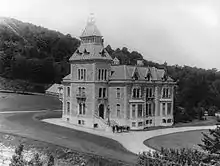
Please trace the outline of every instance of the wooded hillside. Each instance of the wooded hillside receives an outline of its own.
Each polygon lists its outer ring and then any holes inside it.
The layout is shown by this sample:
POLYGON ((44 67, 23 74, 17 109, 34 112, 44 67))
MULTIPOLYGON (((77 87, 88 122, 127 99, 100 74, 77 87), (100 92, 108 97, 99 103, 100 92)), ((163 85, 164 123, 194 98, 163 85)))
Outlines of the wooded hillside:
MULTIPOLYGON (((60 83, 63 77, 69 74, 69 68, 68 59, 80 44, 80 41, 70 35, 65 35, 59 32, 54 31, 28 23, 24 23, 15 19, 7 18, 0 18, 0 76, 12 80, 24 80, 20 82, 27 82, 33 84, 43 84, 41 85, 56 83, 60 83)), ((220 72, 215 69, 208 70, 186 66, 177 66, 179 65, 170 66, 165 63, 161 64, 146 60, 144 60, 144 65, 149 66, 154 66, 158 68, 162 68, 166 67, 170 76, 177 82, 178 86, 175 96, 175 121, 185 121, 196 118, 201 118, 205 110, 207 110, 212 114, 220 108, 220 72)), ((130 51, 126 48, 113 50, 109 45, 105 48, 113 58, 116 57, 120 60, 121 64, 128 64, 135 65, 137 59, 143 59, 142 55, 136 51, 130 51)))

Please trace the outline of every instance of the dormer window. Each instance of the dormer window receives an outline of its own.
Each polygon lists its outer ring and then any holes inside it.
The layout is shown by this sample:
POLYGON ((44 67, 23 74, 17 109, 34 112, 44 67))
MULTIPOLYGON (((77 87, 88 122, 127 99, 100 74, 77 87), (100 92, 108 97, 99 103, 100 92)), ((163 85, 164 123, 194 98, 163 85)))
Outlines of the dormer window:
POLYGON ((79 55, 82 55, 82 53, 77 49, 76 53, 79 55))
POLYGON ((89 53, 85 48, 84 53, 85 54, 89 54, 89 53))
POLYGON ((138 76, 136 72, 133 77, 134 80, 138 80, 138 76))
POLYGON ((151 80, 151 74, 149 72, 145 78, 148 82, 149 81, 151 80))
POLYGON ((104 49, 100 52, 100 53, 102 57, 106 57, 104 49))

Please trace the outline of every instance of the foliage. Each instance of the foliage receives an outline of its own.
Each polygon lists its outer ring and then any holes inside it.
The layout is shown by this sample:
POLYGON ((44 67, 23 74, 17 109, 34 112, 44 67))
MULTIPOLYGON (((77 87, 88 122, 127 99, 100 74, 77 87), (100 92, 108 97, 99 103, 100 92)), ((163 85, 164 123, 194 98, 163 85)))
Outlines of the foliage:
POLYGON ((55 161, 53 155, 49 155, 49 157, 48 161, 47 166, 54 166, 55 161))
POLYGON ((58 32, 46 29, 42 27, 36 26, 32 24, 26 23, 10 18, 0 18, 2 21, 0 25, 0 75, 12 79, 21 79, 37 83, 51 83, 55 82, 59 83, 63 77, 69 73, 69 69, 68 60, 72 53, 75 51, 79 44, 79 40, 73 38, 69 35, 64 35, 58 32))
POLYGON ((219 126, 214 129, 209 129, 209 135, 204 133, 203 134, 202 132, 203 136, 202 140, 203 144, 199 144, 199 145, 202 149, 210 154, 214 154, 220 156, 220 128, 219 126))
POLYGON ((24 146, 21 144, 15 149, 15 153, 12 157, 11 162, 9 165, 10 166, 25 166, 26 164, 26 162, 23 156, 23 150, 24 146))
POLYGON ((30 162, 28 162, 28 166, 43 166, 43 163, 40 158, 38 153, 36 153, 33 158, 32 158, 30 162))
POLYGON ((206 154, 197 150, 188 149, 182 148, 184 149, 166 149, 162 148, 160 152, 156 151, 139 154, 138 161, 138 165, 143 166, 153 165, 170 166, 181 166, 185 165, 190 166, 199 166, 197 165, 205 166, 209 166, 212 164, 217 163, 216 161, 210 160, 214 158, 211 158, 206 154))
MULTIPOLYGON (((38 153, 34 154, 33 159, 32 157, 30 161, 28 161, 26 160, 23 155, 24 147, 25 146, 21 144, 15 149, 15 153, 12 157, 11 162, 9 165, 10 166, 43 166, 43 160, 41 160, 39 155, 38 153)), ((47 166, 54 166, 54 160, 53 156, 50 156, 49 159, 49 161, 47 166)))

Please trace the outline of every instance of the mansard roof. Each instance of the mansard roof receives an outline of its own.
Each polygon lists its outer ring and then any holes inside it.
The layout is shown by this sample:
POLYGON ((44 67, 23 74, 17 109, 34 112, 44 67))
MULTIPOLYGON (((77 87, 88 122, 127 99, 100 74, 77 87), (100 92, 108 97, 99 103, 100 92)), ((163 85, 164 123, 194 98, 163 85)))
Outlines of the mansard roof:
MULTIPOLYGON (((112 73, 110 80, 132 80, 132 78, 135 72, 138 72, 139 80, 146 80, 146 73, 150 72, 151 76, 151 80, 162 80, 162 77, 163 79, 165 73, 164 69, 158 69, 154 67, 150 67, 136 66, 123 65, 119 65, 117 66, 113 66, 111 67, 112 73)), ((174 81, 169 76, 167 80, 172 81, 174 81)))
POLYGON ((104 48, 102 45, 98 45, 97 43, 97 45, 92 43, 88 43, 86 44, 82 44, 75 52, 69 60, 71 61, 78 60, 89 60, 94 59, 98 60, 96 59, 108 60, 112 60, 111 56, 108 53, 104 48))

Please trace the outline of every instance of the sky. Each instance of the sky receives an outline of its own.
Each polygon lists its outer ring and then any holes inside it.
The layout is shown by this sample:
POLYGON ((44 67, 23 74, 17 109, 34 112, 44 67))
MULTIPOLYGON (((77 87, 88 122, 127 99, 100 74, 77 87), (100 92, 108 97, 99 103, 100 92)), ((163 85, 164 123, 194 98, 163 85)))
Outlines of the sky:
POLYGON ((220 0, 0 0, 0 16, 12 17, 20 20, 42 26, 50 29, 57 30, 65 34, 70 34, 74 37, 79 37, 85 26, 90 13, 94 13, 96 24, 104 37, 105 45, 110 44, 114 49, 119 48, 126 47, 131 51, 137 51, 141 53, 145 59, 161 63, 167 62, 170 65, 186 65, 199 67, 208 69, 215 68, 220 69, 220 0))

